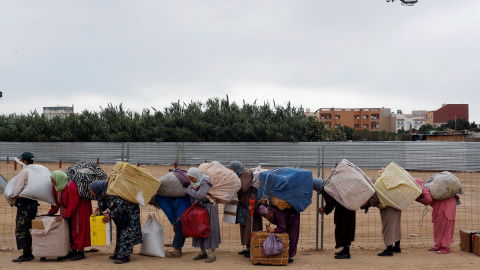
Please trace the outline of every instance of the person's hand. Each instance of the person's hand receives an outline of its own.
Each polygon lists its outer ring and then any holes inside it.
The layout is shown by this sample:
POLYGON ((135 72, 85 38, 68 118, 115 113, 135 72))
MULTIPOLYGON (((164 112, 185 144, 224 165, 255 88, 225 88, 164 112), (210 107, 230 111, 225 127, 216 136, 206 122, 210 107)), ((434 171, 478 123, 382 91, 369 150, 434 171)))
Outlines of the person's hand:
POLYGON ((273 229, 268 225, 266 225, 266 231, 268 232, 272 232, 275 230, 273 229))
POLYGON ((249 205, 248 208, 249 213, 250 213, 252 209, 252 205, 249 205))
POLYGON ((198 185, 194 185, 193 187, 196 191, 197 189, 198 191, 199 187, 198 185))
POLYGON ((56 222, 61 222, 59 221, 63 220, 63 216, 57 216, 55 219, 56 222))
POLYGON ((193 201, 195 202, 192 202, 192 206, 194 206, 198 204, 197 201, 193 201))
POLYGON ((324 214, 325 212, 325 208, 324 207, 320 207, 318 210, 318 212, 324 214))
POLYGON ((110 213, 105 213, 104 216, 103 220, 102 218, 103 223, 108 223, 109 222, 111 218, 109 214, 110 213))

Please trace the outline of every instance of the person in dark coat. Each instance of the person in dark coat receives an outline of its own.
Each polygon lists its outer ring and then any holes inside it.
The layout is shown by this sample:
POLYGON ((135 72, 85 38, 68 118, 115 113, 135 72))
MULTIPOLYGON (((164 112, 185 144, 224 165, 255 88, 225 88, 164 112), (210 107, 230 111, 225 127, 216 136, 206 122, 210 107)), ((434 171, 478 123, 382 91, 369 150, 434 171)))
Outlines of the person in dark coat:
POLYGON ((245 250, 238 252, 238 254, 243 255, 248 258, 250 257, 250 236, 252 232, 257 231, 261 231, 263 227, 262 222, 262 217, 258 211, 259 205, 257 198, 258 189, 253 185, 253 173, 249 170, 239 161, 233 161, 226 167, 235 172, 241 181, 241 188, 237 194, 239 201, 239 208, 242 207, 248 209, 248 213, 246 219, 245 224, 239 224, 240 232, 241 244, 245 246, 245 250), (254 201, 253 206, 254 209, 253 214, 253 218, 250 213, 252 205, 249 201, 254 201))
POLYGON ((335 231, 335 238, 336 244, 335 248, 344 247, 341 251, 335 253, 335 259, 350 259, 350 248, 351 244, 354 240, 355 235, 356 217, 356 211, 349 210, 343 206, 325 191, 322 186, 321 193, 325 201, 325 206, 318 209, 319 212, 328 215, 335 209, 334 217, 335 231))

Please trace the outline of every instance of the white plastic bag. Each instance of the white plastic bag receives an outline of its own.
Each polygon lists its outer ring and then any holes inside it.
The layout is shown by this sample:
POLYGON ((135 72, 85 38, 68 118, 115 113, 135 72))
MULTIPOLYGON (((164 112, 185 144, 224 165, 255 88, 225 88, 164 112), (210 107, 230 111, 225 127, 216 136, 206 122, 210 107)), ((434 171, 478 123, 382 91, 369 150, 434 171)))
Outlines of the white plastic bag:
MULTIPOLYGON (((48 168, 38 164, 33 164, 25 167, 28 171, 28 181, 27 185, 24 189, 19 196, 22 197, 40 201, 46 202, 52 205, 56 205, 53 190, 53 186, 50 179, 51 173, 48 168)), ((4 196, 8 199, 13 196, 15 186, 18 179, 18 175, 9 181, 4 191, 4 196)), ((14 159, 23 166, 26 165, 14 159)))
POLYGON ((165 257, 164 238, 164 231, 163 227, 160 223, 155 217, 155 214, 149 214, 147 219, 143 227, 142 232, 143 242, 141 245, 139 254, 148 256, 165 257))

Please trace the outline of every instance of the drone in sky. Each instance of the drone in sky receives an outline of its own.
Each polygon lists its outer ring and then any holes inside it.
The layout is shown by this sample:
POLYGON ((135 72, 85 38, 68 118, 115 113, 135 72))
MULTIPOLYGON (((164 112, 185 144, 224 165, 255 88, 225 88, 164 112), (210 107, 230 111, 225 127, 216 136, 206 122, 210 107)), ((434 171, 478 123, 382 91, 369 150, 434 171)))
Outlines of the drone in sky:
MULTIPOLYGON (((401 5, 408 6, 413 6, 416 2, 417 4, 418 0, 401 0, 399 1, 403 4, 401 5)), ((393 2, 396 0, 385 0, 388 2, 393 2)))

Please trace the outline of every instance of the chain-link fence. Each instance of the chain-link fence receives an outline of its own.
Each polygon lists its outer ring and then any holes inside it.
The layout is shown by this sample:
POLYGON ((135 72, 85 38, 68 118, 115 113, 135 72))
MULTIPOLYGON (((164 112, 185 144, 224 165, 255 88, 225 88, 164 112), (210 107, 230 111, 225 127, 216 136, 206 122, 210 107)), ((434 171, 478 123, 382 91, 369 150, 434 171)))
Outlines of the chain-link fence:
MULTIPOLYGON (((98 161, 103 170, 109 174, 117 161, 122 160, 147 168, 156 178, 164 175, 177 164, 181 168, 187 169, 203 162, 217 160, 226 165, 232 160, 241 160, 248 168, 260 165, 267 169, 282 166, 299 167, 311 170, 314 177, 320 176, 326 179, 335 165, 343 159, 347 159, 358 166, 370 177, 375 178, 379 170, 393 161, 408 170, 413 177, 425 180, 430 176, 440 171, 449 170, 459 178, 462 184, 464 193, 461 197, 462 204, 457 207, 456 230, 480 228, 479 184, 480 172, 480 143, 424 143, 412 142, 358 143, 178 143, 155 144, 151 143, 16 143, 0 142, 0 174, 8 180, 12 179, 21 169, 12 159, 25 151, 32 151, 35 155, 36 163, 44 165, 52 171, 59 169, 64 171, 69 166, 81 161, 98 161)), ((299 246, 305 248, 334 248, 334 233, 333 214, 326 216, 318 216, 316 210, 321 198, 314 192, 312 203, 301 215, 301 228, 299 246)), ((426 212, 428 208, 414 201, 402 214, 402 241, 419 245, 427 245, 432 243, 431 211, 426 212)), ((357 225, 354 245, 363 246, 383 246, 380 217, 378 209, 370 209, 367 215, 357 210, 357 225)), ((15 248, 15 222, 16 208, 9 206, 5 199, 0 199, 0 247, 5 248, 15 248)), ((222 245, 240 246, 239 225, 221 222, 221 227, 222 245)), ((158 213, 157 217, 165 228, 165 243, 173 241, 173 232, 171 226, 162 211, 151 206, 141 207, 143 225, 149 213, 158 213)), ((40 201, 39 215, 47 213, 50 206, 40 201)), ((219 208, 221 221, 223 217, 223 204, 219 208)), ((97 203, 92 202, 94 209, 97 203)))

